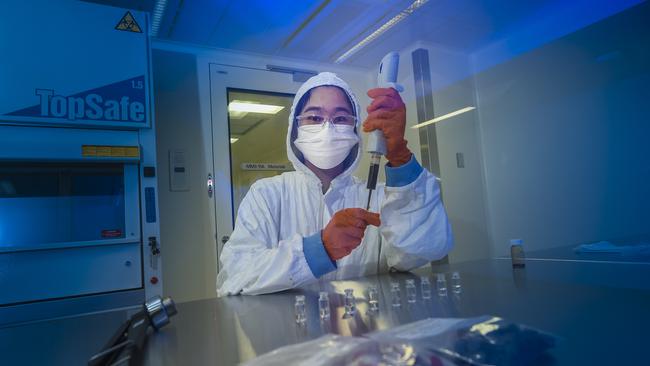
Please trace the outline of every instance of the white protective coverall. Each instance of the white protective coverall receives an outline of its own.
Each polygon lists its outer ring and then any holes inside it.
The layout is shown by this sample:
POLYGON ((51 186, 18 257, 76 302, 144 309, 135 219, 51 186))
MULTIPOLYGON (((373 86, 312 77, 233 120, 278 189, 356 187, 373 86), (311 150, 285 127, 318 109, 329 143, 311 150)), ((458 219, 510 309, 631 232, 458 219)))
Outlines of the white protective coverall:
MULTIPOLYGON (((291 129, 298 128, 293 119, 298 102, 307 91, 318 86, 329 85, 337 86, 345 90, 354 108, 355 115, 360 116, 358 102, 347 84, 332 73, 322 73, 306 81, 296 94, 290 114, 286 144, 288 156, 296 170, 256 181, 240 204, 233 233, 223 248, 220 258, 222 267, 217 277, 217 291, 219 296, 241 294, 264 294, 294 288, 316 280, 303 253, 303 239, 319 233, 337 211, 351 207, 365 208, 368 192, 365 182, 351 175, 356 168, 363 152, 361 143, 353 147, 350 154, 357 156, 342 173, 333 180, 327 192, 323 195, 321 181, 294 153, 291 129)), ((441 200, 439 186, 434 176, 424 168, 414 180, 405 186, 393 187, 378 183, 369 210, 380 213, 381 227, 368 226, 362 241, 348 256, 336 261, 336 270, 321 277, 330 280, 350 278, 396 270, 407 271, 443 257, 451 250, 453 240, 451 229, 441 200)), ((361 121, 357 121, 356 132, 360 136, 361 121)))

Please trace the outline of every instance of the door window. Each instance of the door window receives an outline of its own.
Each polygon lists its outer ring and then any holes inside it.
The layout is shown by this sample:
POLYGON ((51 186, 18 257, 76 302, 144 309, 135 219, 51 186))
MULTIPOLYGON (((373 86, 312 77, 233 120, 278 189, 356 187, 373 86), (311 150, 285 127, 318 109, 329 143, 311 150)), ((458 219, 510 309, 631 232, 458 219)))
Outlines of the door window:
POLYGON ((289 115, 294 96, 289 94, 266 92, 229 88, 227 94, 231 160, 231 179, 233 210, 233 223, 240 204, 254 182, 260 179, 277 175, 294 169, 287 157, 286 138, 289 115))

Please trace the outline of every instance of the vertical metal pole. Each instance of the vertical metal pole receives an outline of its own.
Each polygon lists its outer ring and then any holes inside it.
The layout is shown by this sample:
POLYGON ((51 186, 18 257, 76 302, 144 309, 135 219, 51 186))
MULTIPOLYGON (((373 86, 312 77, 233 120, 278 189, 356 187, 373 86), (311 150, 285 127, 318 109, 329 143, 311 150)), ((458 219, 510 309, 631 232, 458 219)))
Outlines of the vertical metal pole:
MULTIPOLYGON (((420 123, 434 118, 434 110, 428 50, 420 48, 412 52, 413 71, 414 73, 416 102, 418 123, 420 123)), ((436 125, 432 124, 419 130, 420 138, 422 165, 439 178, 440 176, 440 167, 437 144, 436 131, 436 125)))
MULTIPOLYGON (((415 87, 417 114, 418 124, 434 118, 434 109, 428 50, 420 48, 412 51, 412 58, 415 87)), ((419 129, 421 152, 421 157, 423 166, 436 176, 441 178, 439 157, 437 144, 436 125, 432 124, 419 129)), ((430 262, 433 268, 445 267, 449 263, 447 255, 439 260, 430 262)))

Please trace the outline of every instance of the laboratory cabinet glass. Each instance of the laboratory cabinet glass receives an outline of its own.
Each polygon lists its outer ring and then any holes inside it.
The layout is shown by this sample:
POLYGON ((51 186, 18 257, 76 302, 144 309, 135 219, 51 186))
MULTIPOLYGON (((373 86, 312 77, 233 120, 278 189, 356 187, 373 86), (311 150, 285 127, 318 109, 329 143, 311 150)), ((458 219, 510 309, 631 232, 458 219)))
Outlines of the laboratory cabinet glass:
POLYGON ((0 162, 0 287, 0 305, 106 292, 141 287, 141 261, 138 189, 138 164, 113 162, 88 163, 84 162, 0 162))

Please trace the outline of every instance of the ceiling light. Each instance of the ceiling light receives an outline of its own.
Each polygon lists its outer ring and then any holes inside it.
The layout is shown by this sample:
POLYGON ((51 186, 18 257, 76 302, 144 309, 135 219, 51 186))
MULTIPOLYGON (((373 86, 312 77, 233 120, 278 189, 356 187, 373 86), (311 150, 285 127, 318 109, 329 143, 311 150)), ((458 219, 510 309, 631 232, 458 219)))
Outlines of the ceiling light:
POLYGON ((156 37, 158 33, 160 26, 167 4, 167 0, 157 0, 153 10, 153 14, 151 26, 151 30, 150 37, 156 37))
POLYGON ((471 106, 469 106, 458 110, 432 119, 415 125, 410 128, 414 129, 422 127, 441 121, 455 116, 475 109, 475 107, 471 106))
POLYGON ((265 104, 261 104, 253 102, 245 101, 237 101, 230 102, 228 106, 228 112, 246 112, 255 113, 272 114, 276 114, 284 108, 284 106, 271 105, 265 104))
POLYGON ((248 115, 248 112, 229 111, 229 117, 232 119, 237 119, 235 120, 242 119, 248 115))
POLYGON ((230 143, 232 144, 238 141, 239 139, 240 138, 235 138, 231 137, 230 139, 230 143))
POLYGON ((341 63, 364 47, 385 32, 406 18, 423 5, 429 1, 427 0, 416 0, 410 5, 377 29, 361 41, 345 52, 335 60, 335 63, 341 63))

